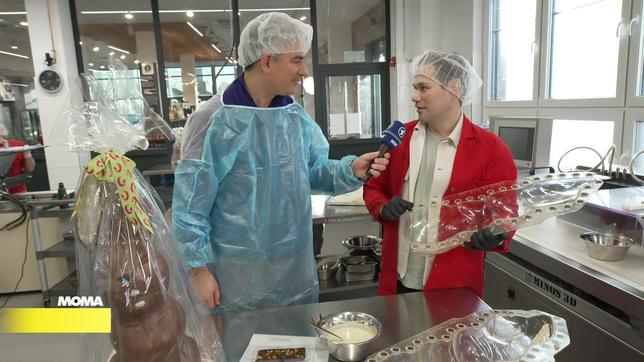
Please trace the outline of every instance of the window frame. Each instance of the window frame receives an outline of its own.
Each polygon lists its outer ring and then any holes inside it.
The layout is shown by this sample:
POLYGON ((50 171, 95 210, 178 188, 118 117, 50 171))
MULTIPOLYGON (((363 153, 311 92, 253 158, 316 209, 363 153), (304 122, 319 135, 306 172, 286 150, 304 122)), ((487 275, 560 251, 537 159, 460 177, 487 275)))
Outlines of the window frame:
POLYGON ((533 90, 532 99, 519 101, 513 100, 491 100, 493 82, 492 75, 492 67, 494 62, 492 59, 493 55, 492 36, 491 37, 493 18, 492 10, 493 0, 485 0, 484 8, 488 11, 484 12, 483 26, 485 30, 483 33, 483 48, 484 52, 483 59, 483 107, 536 107, 538 104, 540 64, 540 37, 542 17, 540 16, 541 10, 541 0, 537 0, 535 5, 536 7, 535 11, 536 15, 535 22, 535 37, 533 45, 533 90))
POLYGON ((616 30, 620 38, 619 43, 616 91, 614 98, 565 99, 556 99, 548 98, 550 83, 550 69, 549 62, 551 50, 552 38, 552 8, 554 4, 554 0, 543 0, 542 5, 541 18, 548 20, 542 21, 541 38, 541 42, 546 45, 541 52, 540 64, 541 64, 539 100, 538 103, 540 107, 564 107, 568 108, 591 107, 599 107, 624 106, 625 102, 625 94, 629 36, 624 36, 623 24, 625 19, 629 18, 631 10, 631 0, 622 0, 622 19, 616 30))
MULTIPOLYGON (((381 62, 367 63, 318 64, 317 33, 317 23, 316 0, 308 0, 311 23, 313 30, 313 39, 311 51, 312 61, 312 75, 315 80, 315 118, 328 140, 328 132, 326 102, 326 90, 325 85, 327 76, 372 75, 380 75, 381 102, 380 109, 382 126, 383 130, 388 126, 392 118, 390 96, 390 72, 389 65, 391 58, 392 41, 391 20, 391 0, 383 0, 385 4, 386 34, 385 32, 386 45, 385 60, 381 62)), ((349 154, 358 154, 374 150, 380 142, 380 135, 375 134, 373 138, 363 139, 330 140, 330 158, 336 158, 349 154)), ((156 55, 158 67, 158 74, 165 74, 166 70, 161 33, 161 24, 158 0, 146 0, 150 3, 152 14, 152 22, 156 48, 156 55)), ((77 12, 76 0, 69 0, 76 51, 76 60, 79 67, 79 73, 83 72, 82 53, 78 44, 80 35, 77 12)), ((240 32, 241 34, 239 15, 239 0, 230 0, 231 14, 232 35, 234 44, 239 44, 240 32)), ((168 117, 171 99, 167 94, 167 85, 164 77, 159 77, 159 93, 162 117, 168 117)), ((235 70, 237 76, 243 71, 238 65, 235 70)), ((236 48, 233 57, 237 59, 236 48)), ((224 64, 215 64, 219 66, 224 64)))
POLYGON ((635 126, 636 122, 640 121, 644 121, 644 108, 632 108, 627 110, 626 110, 624 118, 623 144, 620 153, 620 155, 627 152, 631 157, 640 150, 634 149, 636 138, 636 130, 635 126))
POLYGON ((315 109, 316 121, 322 130, 330 145, 330 158, 336 158, 348 154, 359 154, 375 150, 380 142, 380 135, 374 134, 373 138, 351 139, 328 139, 328 118, 326 89, 327 77, 341 76, 380 75, 381 100, 380 104, 381 120, 381 129, 384 131, 391 121, 390 86, 390 76, 389 63, 391 59, 391 21, 390 0, 383 0, 385 4, 385 38, 386 42, 385 53, 385 60, 381 62, 319 64, 317 21, 317 5, 316 0, 310 0, 311 24, 314 30, 312 44, 313 75, 315 80, 314 90, 315 94, 315 109))
POLYGON ((626 28, 630 35, 629 59, 628 72, 627 97, 627 106, 644 106, 644 94, 637 96, 638 87, 644 88, 644 59, 644 33, 643 29, 644 25, 642 17, 643 14, 644 0, 633 0, 633 4, 632 8, 631 17, 626 28), (641 59, 642 64, 639 63, 641 59))
MULTIPOLYGON (((588 121, 612 121, 614 125, 613 132, 613 143, 616 147, 615 152, 616 155, 620 154, 623 147, 624 117, 624 111, 620 109, 600 108, 591 108, 582 110, 566 108, 542 108, 537 111, 539 117, 553 119, 553 121, 558 119, 588 121)), ((601 153, 603 151, 597 150, 601 153)), ((555 165, 550 165, 554 167, 555 165)))

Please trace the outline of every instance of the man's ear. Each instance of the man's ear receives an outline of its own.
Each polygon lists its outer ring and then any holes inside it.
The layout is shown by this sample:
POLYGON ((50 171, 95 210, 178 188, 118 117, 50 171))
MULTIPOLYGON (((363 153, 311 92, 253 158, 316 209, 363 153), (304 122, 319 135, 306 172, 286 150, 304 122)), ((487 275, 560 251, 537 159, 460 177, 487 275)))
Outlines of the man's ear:
POLYGON ((460 79, 453 79, 448 82, 447 88, 452 92, 460 97, 460 96, 462 92, 462 83, 460 79))
POLYGON ((261 70, 264 72, 266 72, 270 70, 271 62, 273 56, 271 55, 273 54, 266 54, 262 55, 259 61, 259 65, 261 70))

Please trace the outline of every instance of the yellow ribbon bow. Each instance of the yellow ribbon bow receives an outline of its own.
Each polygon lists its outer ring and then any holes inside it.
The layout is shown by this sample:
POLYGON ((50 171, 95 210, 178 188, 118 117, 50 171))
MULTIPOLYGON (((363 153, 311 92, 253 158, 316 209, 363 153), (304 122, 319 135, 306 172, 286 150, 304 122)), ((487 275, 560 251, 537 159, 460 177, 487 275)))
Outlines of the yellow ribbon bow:
MULTIPOLYGON (((92 175, 100 181, 112 182, 116 184, 121 205, 129 222, 134 225, 142 224, 148 231, 153 232, 149 218, 140 205, 138 197, 138 191, 134 182, 133 171, 136 165, 134 161, 123 155, 112 151, 109 151, 96 157, 84 166, 85 171, 88 175, 92 175)), ((75 208, 72 214, 72 219, 78 211, 80 203, 80 193, 77 193, 77 198, 75 208)))

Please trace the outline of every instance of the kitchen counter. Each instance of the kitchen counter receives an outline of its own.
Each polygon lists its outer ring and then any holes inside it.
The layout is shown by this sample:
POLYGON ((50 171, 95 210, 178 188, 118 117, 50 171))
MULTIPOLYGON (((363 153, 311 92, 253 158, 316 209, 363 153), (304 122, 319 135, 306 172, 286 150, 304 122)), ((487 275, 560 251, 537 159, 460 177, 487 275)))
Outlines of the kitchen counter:
POLYGON ((511 245, 511 253, 516 255, 559 277, 592 295, 620 309, 640 321, 644 321, 644 248, 634 245, 630 248, 624 260, 611 262, 594 259, 587 254, 584 241, 578 236, 587 230, 555 218, 551 218, 538 225, 518 230, 511 245))
POLYGON ((326 203, 331 196, 325 195, 311 195, 312 205, 312 213, 313 223, 316 224, 344 222, 367 219, 372 219, 365 205, 330 205, 326 203))
MULTIPOLYGON (((478 311, 491 309, 478 296, 468 289, 452 289, 446 290, 403 294, 383 297, 379 296, 365 298, 286 307, 239 313, 226 313, 212 317, 220 332, 223 345, 228 361, 239 361, 253 334, 265 334, 307 336, 316 336, 314 329, 307 324, 309 317, 347 311, 355 311, 367 313, 377 318, 383 326, 382 333, 372 345, 370 353, 375 353, 407 338, 452 318, 459 318, 478 311)), ((329 361, 337 361, 330 356, 329 361)))
POLYGON ((612 262, 596 260, 587 254, 584 241, 578 235, 589 230, 556 218, 549 218, 541 224, 517 230, 507 254, 487 253, 485 268, 485 301, 496 309, 537 309, 560 316, 566 320, 571 338, 571 346, 557 356, 557 361, 603 361, 609 358, 619 361, 644 361, 644 248, 633 245, 624 259, 612 262), (589 339, 597 342, 588 344, 589 339))

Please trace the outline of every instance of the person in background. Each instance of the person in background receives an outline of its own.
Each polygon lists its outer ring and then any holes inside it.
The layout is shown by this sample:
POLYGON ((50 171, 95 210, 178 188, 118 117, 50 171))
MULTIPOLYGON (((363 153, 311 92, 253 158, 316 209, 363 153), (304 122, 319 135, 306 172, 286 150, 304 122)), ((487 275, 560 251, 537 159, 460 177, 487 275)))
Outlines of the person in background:
MULTIPOLYGON (((32 156, 30 151, 24 151, 16 154, 12 163, 6 176, 9 177, 19 176, 27 172, 32 172, 35 168, 36 163, 32 156)), ((0 147, 4 148, 13 147, 20 147, 25 146, 25 143, 21 141, 7 138, 9 133, 8 130, 4 124, 0 123, 0 147)), ((27 184, 23 182, 9 188, 9 193, 18 193, 27 192, 27 184)))
POLYGON ((504 181, 516 181, 517 172, 510 150, 499 137, 473 124, 463 112, 462 107, 471 103, 473 92, 481 86, 481 79, 468 61, 460 55, 428 50, 413 59, 411 64, 414 91, 412 97, 419 119, 406 123, 406 133, 401 145, 391 152, 390 166, 379 178, 370 180, 364 187, 364 197, 369 213, 383 225, 383 243, 378 292, 382 295, 421 290, 467 287, 482 297, 483 281, 483 260, 485 251, 506 251, 511 238, 506 234, 494 235, 487 228, 474 232, 469 243, 433 257, 410 252, 410 219, 408 211, 416 205, 426 205, 433 201, 440 202, 443 197, 504 181))
POLYGON ((339 194, 358 189, 368 169, 376 178, 386 168, 388 155, 379 159, 376 151, 360 156, 346 156, 340 160, 328 160, 329 145, 320 128, 291 96, 309 71, 304 59, 311 45, 313 31, 311 26, 282 13, 265 13, 250 21, 241 33, 238 63, 245 70, 223 93, 223 103, 208 121, 202 142, 194 142, 194 149, 183 147, 183 157, 176 170, 173 200, 173 233, 191 270, 194 290, 204 305, 216 312, 247 310, 317 302, 319 289, 313 251, 311 192, 339 194))

